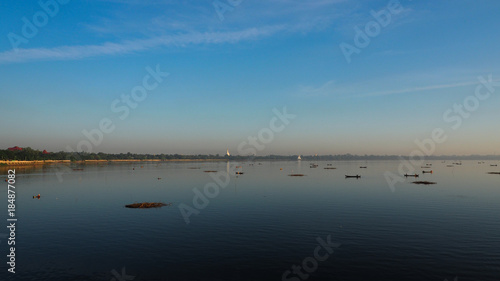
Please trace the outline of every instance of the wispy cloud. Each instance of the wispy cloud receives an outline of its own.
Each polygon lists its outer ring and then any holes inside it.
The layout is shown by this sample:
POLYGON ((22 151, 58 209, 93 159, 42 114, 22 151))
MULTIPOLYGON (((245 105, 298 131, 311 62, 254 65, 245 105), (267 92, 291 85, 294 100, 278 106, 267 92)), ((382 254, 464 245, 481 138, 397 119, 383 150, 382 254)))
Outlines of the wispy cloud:
MULTIPOLYGON (((300 97, 308 98, 319 97, 329 97, 333 96, 340 97, 357 97, 355 98, 364 97, 371 97, 393 95, 406 94, 436 90, 462 87, 476 85, 481 82, 476 81, 472 81, 441 84, 434 84, 425 86, 421 86, 387 90, 371 91, 366 91, 364 88, 368 85, 365 85, 360 88, 356 85, 339 85, 333 80, 331 80, 318 87, 310 86, 299 86, 298 95, 300 97)), ((371 85, 370 88, 376 87, 375 85, 371 85)), ((494 80, 494 82, 499 82, 500 80, 494 80)))
POLYGON ((87 45, 65 46, 50 48, 40 48, 22 49, 5 51, 0 53, 0 64, 11 63, 18 63, 45 60, 74 60, 98 56, 127 54, 131 53, 144 51, 160 47, 197 45, 200 44, 212 44, 235 43, 247 40, 253 40, 270 36, 278 32, 286 29, 286 27, 281 25, 258 28, 251 28, 239 31, 225 32, 216 32, 194 33, 175 35, 154 37, 146 39, 130 40, 117 43, 108 42, 97 45, 87 45))
POLYGON ((390 95, 410 93, 417 92, 434 90, 438 89, 442 89, 462 87, 466 86, 475 85, 479 83, 480 82, 474 81, 476 82, 465 82, 449 84, 445 84, 425 86, 417 87, 392 90, 381 91, 365 93, 356 96, 359 96, 357 97, 374 96, 379 96, 390 95))
POLYGON ((331 80, 319 87, 309 86, 300 86, 299 89, 299 95, 303 97, 314 97, 327 96, 334 93, 335 91, 334 87, 335 83, 335 80, 331 80))

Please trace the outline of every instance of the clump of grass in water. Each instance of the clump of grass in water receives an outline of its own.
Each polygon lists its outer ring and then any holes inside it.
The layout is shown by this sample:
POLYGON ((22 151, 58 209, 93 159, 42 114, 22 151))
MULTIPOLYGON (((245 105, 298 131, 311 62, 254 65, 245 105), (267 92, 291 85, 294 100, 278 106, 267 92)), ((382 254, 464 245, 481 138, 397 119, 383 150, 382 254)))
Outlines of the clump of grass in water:
POLYGON ((169 206, 173 203, 164 204, 166 203, 150 202, 144 202, 142 203, 137 203, 125 205, 126 208, 159 208, 165 206, 169 206))

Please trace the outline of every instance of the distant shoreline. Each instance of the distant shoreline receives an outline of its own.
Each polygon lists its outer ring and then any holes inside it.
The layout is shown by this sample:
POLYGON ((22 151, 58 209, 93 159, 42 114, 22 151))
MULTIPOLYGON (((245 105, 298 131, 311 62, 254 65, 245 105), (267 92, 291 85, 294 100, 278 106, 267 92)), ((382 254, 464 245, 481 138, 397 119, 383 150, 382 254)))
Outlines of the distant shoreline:
MULTIPOLYGON (((132 163, 163 162, 229 162, 227 161, 243 162, 254 161, 252 162, 285 161, 298 161, 294 159, 264 159, 257 157, 251 160, 249 159, 239 159, 241 158, 231 159, 226 158, 224 159, 122 159, 100 160, 81 160, 77 161, 65 160, 35 160, 31 161, 15 160, 0 160, 0 167, 31 166, 57 164, 85 164, 113 162, 126 163, 132 163)), ((406 156, 401 158, 369 159, 360 158, 358 159, 326 159, 322 158, 302 159, 302 162, 333 161, 382 161, 407 160, 406 156)), ((467 158, 454 158, 448 157, 438 158, 433 157, 424 160, 427 161, 475 161, 479 160, 486 161, 499 161, 499 158, 467 158)))

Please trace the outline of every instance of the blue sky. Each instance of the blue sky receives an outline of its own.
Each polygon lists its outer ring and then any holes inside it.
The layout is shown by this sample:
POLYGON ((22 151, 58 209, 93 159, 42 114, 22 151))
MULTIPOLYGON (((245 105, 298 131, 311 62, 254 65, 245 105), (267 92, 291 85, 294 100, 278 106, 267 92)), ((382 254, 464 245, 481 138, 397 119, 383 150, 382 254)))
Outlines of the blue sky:
POLYGON ((268 126, 274 115, 273 110, 285 108, 296 116, 259 154, 408 154, 417 148, 414 141, 429 138, 433 129, 443 128, 449 139, 436 147, 435 154, 499 154, 500 86, 470 114, 456 131, 442 116, 445 112, 474 94, 479 84, 478 76, 487 77, 492 74, 493 81, 500 81, 500 38, 498 34, 500 1, 420 1, 400 0, 398 13, 390 13, 391 1, 320 0, 230 1, 237 4, 220 19, 212 1, 120 0, 68 1, 64 4, 42 0, 41 3, 57 3, 57 11, 52 4, 48 15, 38 1, 3 1, 0 5, 0 96, 1 100, 0 143, 3 147, 18 145, 53 151, 76 149, 78 143, 86 138, 81 131, 97 129, 102 118, 109 118, 115 126, 113 133, 104 133, 102 142, 92 147, 92 151, 154 153, 224 153, 227 148, 236 154, 238 145, 268 126), (123 120, 111 108, 112 102, 141 84, 148 67, 157 67, 170 74, 123 120), (351 55, 348 63, 340 47, 343 42, 355 47, 356 27, 362 30, 374 19, 371 12, 387 11, 391 17, 359 52, 351 55), (26 27, 25 20, 40 25, 35 32, 26 27))

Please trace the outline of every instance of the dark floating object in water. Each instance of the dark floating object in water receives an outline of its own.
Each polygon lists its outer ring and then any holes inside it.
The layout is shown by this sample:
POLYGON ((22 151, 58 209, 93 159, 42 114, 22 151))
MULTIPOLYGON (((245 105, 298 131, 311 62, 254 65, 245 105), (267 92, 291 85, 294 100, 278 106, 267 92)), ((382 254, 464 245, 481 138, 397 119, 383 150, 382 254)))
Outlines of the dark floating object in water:
POLYGON ((437 184, 436 182, 422 181, 416 181, 411 183, 413 183, 413 184, 428 185, 437 184))
POLYGON ((488 172, 488 174, 495 174, 500 175, 500 172, 488 172))
POLYGON ((148 202, 145 202, 141 203, 137 203, 125 205, 126 208, 139 208, 143 209, 148 208, 157 208, 165 206, 170 206, 172 203, 167 204, 163 203, 148 202))
POLYGON ((40 197, 40 194, 39 194, 35 196, 33 196, 33 200, 35 198, 40 199, 41 195, 40 197))
POLYGON ((345 175, 345 178, 357 178, 358 179, 362 177, 359 175, 352 176, 350 175, 345 175))
POLYGON ((201 169, 198 167, 190 167, 187 169, 201 169))
POLYGON ((493 164, 489 166, 495 167, 499 166, 497 164, 493 164))
POLYGON ((242 172, 236 172, 237 175, 241 175, 245 173, 242 172))
POLYGON ((85 169, 81 168, 77 168, 73 169, 73 171, 82 171, 85 169))
POLYGON ((415 178, 420 176, 417 174, 412 174, 414 175, 410 174, 406 174, 403 176, 408 177, 415 177, 415 178))
POLYGON ((305 175, 303 174, 291 174, 288 176, 297 177, 301 177, 305 175))
POLYGON ((422 171, 423 174, 427 174, 428 173, 432 174, 433 173, 432 169, 431 171, 422 171))
POLYGON ((332 166, 332 164, 327 164, 327 166, 332 166))
POLYGON ((310 164, 310 168, 316 168, 319 166, 316 164, 310 164))
POLYGON ((454 165, 447 165, 447 167, 454 167, 454 165))
POLYGON ((368 167, 364 166, 360 166, 360 168, 362 168, 366 169, 368 167))
POLYGON ((160 180, 163 178, 159 177, 156 179, 160 180))
POLYGON ((432 164, 427 163, 426 166, 432 166, 432 164))
POLYGON ((329 169, 333 170, 337 168, 331 167, 326 167, 323 169, 329 169))
POLYGON ((208 173, 213 173, 218 171, 211 170, 207 170, 203 172, 208 173))

